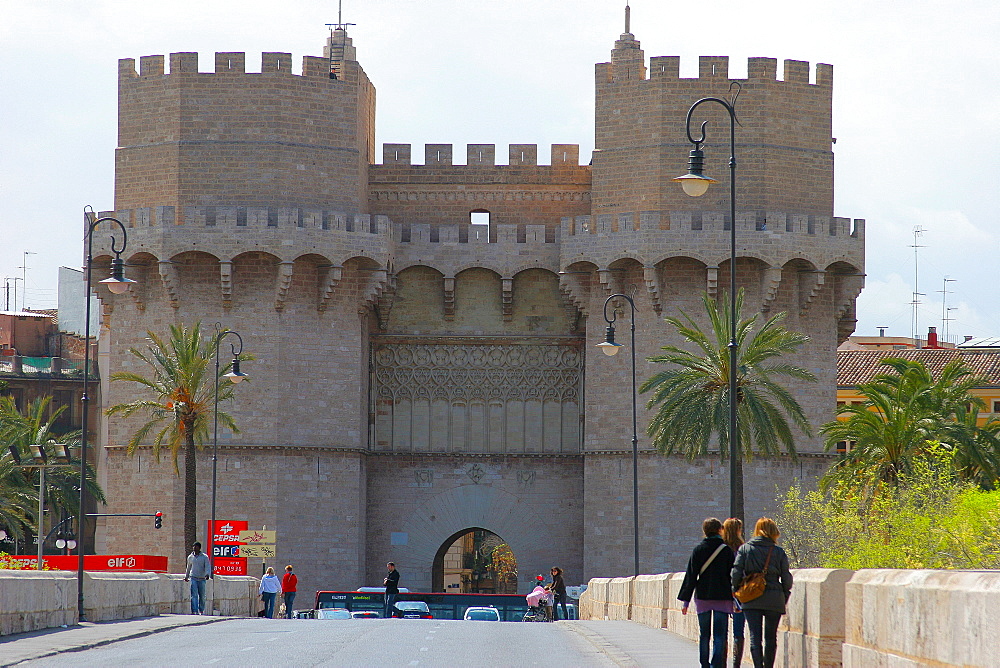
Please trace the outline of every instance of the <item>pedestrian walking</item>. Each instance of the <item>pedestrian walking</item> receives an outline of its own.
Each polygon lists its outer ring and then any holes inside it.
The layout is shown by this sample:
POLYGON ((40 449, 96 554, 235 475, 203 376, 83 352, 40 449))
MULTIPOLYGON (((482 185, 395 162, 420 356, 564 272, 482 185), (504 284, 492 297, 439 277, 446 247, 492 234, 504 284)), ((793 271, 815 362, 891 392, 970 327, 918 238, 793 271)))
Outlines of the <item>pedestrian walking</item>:
POLYGON ((700 665, 704 668, 725 668, 728 638, 728 619, 735 612, 730 579, 731 570, 734 562, 734 554, 721 537, 722 523, 715 517, 703 520, 702 528, 705 538, 693 549, 677 600, 683 601, 682 614, 687 614, 692 596, 694 597, 699 624, 700 665))
POLYGON ((264 604, 264 617, 269 618, 274 618, 275 600, 278 593, 281 589, 281 583, 274 573, 273 567, 268 567, 265 574, 262 578, 259 587, 259 592, 264 604))
POLYGON ((552 578, 552 582, 549 587, 550 591, 554 594, 553 610, 554 620, 559 622, 558 607, 561 606, 564 620, 569 620, 566 604, 566 588, 562 574, 563 572, 561 568, 553 566, 550 571, 552 578))
POLYGON ((400 574, 393 562, 388 562, 386 567, 388 572, 384 580, 385 591, 384 606, 384 617, 389 618, 391 615, 393 606, 396 601, 399 592, 398 585, 400 578, 400 574))
POLYGON ((184 582, 190 582, 191 604, 191 615, 204 615, 205 601, 205 583, 211 576, 211 563, 207 555, 201 551, 201 542, 195 542, 192 547, 192 551, 187 558, 184 582))
MULTIPOLYGON (((732 625, 733 646, 732 653, 732 668, 740 668, 745 648, 745 616, 738 604, 734 604, 735 610, 732 625)), ((743 522, 737 518, 729 518, 723 522, 722 537, 724 541, 734 553, 734 559, 737 552, 744 543, 743 532, 743 522)))
POLYGON ((293 604, 297 591, 297 577, 293 572, 293 565, 287 565, 285 571, 286 571, 282 579, 281 588, 283 594, 285 609, 285 617, 291 620, 293 611, 293 604))
POLYGON ((776 524, 771 518, 763 517, 756 521, 753 538, 738 549, 731 574, 731 585, 734 592, 738 590, 745 576, 757 573, 764 573, 766 583, 764 591, 759 597, 744 602, 742 606, 750 637, 750 651, 755 668, 774 668, 777 644, 777 629, 780 618, 785 613, 793 582, 787 555, 777 543, 780 533, 776 524))

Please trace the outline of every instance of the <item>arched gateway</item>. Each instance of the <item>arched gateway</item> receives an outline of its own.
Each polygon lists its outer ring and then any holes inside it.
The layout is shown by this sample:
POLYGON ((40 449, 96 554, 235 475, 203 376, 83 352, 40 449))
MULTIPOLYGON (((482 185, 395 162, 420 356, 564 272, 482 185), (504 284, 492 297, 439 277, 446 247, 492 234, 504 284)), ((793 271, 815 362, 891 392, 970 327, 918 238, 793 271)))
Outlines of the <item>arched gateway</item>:
POLYGON ((458 593, 513 594, 517 592, 517 569, 515 556, 502 537, 488 530, 479 528, 471 528, 456 533, 445 541, 435 556, 432 577, 432 590, 436 592, 458 593))

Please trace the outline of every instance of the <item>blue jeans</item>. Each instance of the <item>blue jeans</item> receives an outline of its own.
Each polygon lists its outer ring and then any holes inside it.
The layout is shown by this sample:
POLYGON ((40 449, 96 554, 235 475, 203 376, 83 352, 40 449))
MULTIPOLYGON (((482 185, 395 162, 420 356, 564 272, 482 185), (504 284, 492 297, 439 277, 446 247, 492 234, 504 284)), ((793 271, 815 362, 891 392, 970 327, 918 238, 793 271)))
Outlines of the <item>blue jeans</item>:
POLYGON ((261 594, 265 608, 265 617, 270 618, 274 618, 274 607, 276 596, 276 592, 264 592, 261 594))
POLYGON ((742 612, 733 613, 733 636, 734 640, 744 640, 745 636, 744 632, 745 630, 745 614, 742 612))
POLYGON ((383 617, 387 618, 391 616, 393 606, 397 599, 398 595, 397 593, 386 593, 385 596, 384 613, 383 617))
POLYGON ((293 609, 293 603, 297 592, 286 592, 283 594, 286 611, 286 618, 291 620, 293 609))
POLYGON ((755 609, 745 609, 744 612, 750 637, 750 652, 755 668, 773 668, 776 656, 777 630, 782 613, 755 609))
POLYGON ((206 580, 193 578, 190 581, 191 603, 191 614, 203 614, 205 606, 205 592, 206 580))
POLYGON ((700 645, 700 661, 702 668, 725 668, 727 644, 728 640, 728 620, 729 614, 719 611, 709 611, 698 614, 700 633, 699 639, 700 645), (710 642, 713 646, 710 659, 710 642))

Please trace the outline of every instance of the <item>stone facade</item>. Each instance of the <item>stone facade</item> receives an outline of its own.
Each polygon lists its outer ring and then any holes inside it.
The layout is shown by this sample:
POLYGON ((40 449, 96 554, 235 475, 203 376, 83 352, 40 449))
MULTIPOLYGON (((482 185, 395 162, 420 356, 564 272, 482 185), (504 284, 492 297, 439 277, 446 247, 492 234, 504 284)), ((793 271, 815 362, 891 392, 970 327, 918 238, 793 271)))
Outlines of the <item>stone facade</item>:
MULTIPOLYGON (((691 200, 668 179, 685 171, 684 116, 696 98, 730 91, 726 58, 703 58, 698 79, 679 79, 676 58, 646 58, 629 32, 616 41, 611 62, 597 65, 597 147, 591 165, 581 165, 577 145, 553 145, 546 166, 532 143, 510 145, 507 164, 497 164, 495 144, 467 145, 465 164, 456 164, 452 145, 426 145, 423 164, 414 164, 411 145, 385 144, 375 165, 374 92, 345 34, 336 33, 334 59, 305 57, 301 75, 291 74, 289 54, 265 53, 260 72, 245 72, 244 53, 217 53, 215 73, 198 73, 194 54, 155 56, 121 61, 115 216, 129 228, 127 258, 136 289, 121 297, 102 292, 102 371, 141 370, 126 350, 173 323, 220 323, 244 336, 250 377, 227 408, 242 432, 220 432, 219 516, 278 530, 278 565, 294 562, 304 590, 380 584, 385 560, 396 561, 408 587, 428 588, 438 551, 463 530, 479 528, 498 533, 515 551, 523 589, 534 574, 561 564, 570 583, 631 569, 631 413, 629 354, 611 358, 589 352, 604 336, 604 301, 635 286, 638 377, 654 370, 644 359, 672 340, 662 316, 700 310, 700 295, 729 282, 729 225, 735 222, 739 240, 736 272, 750 308, 765 314, 786 311, 788 326, 811 337, 794 361, 814 371, 820 382, 791 386, 815 426, 833 417, 837 343, 854 330, 854 302, 863 284, 864 222, 832 217, 831 67, 819 64, 812 84, 809 64, 787 60, 781 82, 772 59, 753 59, 739 99, 740 202, 736 221, 729 221, 726 195, 691 200)), ((646 572, 679 568, 704 516, 727 513, 728 472, 717 458, 688 461, 656 455, 640 436, 641 566, 646 572)), ((182 564, 180 479, 146 449, 130 459, 122 449, 137 423, 117 418, 103 425, 102 470, 112 512, 141 508, 168 512, 161 536, 113 517, 106 520, 100 543, 110 551, 168 553, 174 570, 182 564)), ((775 491, 798 479, 811 482, 827 465, 818 440, 801 435, 799 461, 755 460, 746 465, 747 515, 773 510, 775 491)), ((724 126, 709 113, 708 169, 726 186, 724 126)), ((210 457, 199 459, 199 522, 209 517, 210 457)), ((107 405, 123 402, 133 389, 104 380, 107 405)), ((100 229, 95 265, 108 266, 111 247, 100 229)))

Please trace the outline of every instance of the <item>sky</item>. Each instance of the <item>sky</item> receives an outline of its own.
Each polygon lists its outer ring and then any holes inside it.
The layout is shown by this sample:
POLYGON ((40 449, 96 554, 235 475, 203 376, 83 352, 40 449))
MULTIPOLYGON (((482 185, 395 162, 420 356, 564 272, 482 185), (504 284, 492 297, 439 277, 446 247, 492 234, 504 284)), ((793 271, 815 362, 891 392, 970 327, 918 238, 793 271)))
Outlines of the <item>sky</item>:
MULTIPOLYGON (((1000 336, 1000 299, 997 258, 1000 253, 1000 68, 997 64, 1000 6, 995 0, 836 0, 675 3, 658 0, 631 0, 631 28, 647 56, 681 56, 681 76, 696 76, 698 55, 729 55, 731 77, 744 77, 749 55, 828 63, 834 65, 835 216, 867 219, 867 285, 858 301, 858 334, 911 335, 913 291, 920 291, 916 331, 935 326, 953 342, 966 336, 1000 336)), ((83 264, 82 211, 86 204, 98 211, 113 209, 117 59, 184 51, 200 52, 200 71, 211 71, 215 51, 246 51, 249 71, 259 67, 261 51, 291 51, 296 72, 304 55, 321 55, 329 24, 338 21, 336 0, 275 3, 260 0, 142 3, 113 0, 0 0, 0 232, 0 274, 29 308, 55 308, 57 267, 83 264)), ((509 143, 551 144, 579 143, 584 164, 593 148, 593 63, 609 61, 612 45, 624 28, 624 2, 617 0, 364 0, 343 0, 343 12, 361 64, 377 88, 377 156, 383 142, 411 143, 419 157, 423 143, 452 143, 460 156, 465 143, 495 143, 501 156, 509 143)), ((0 308, 6 308, 6 292, 0 289, 0 308)))

